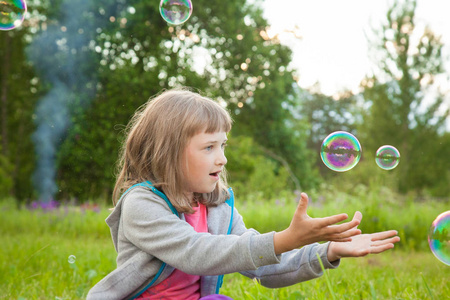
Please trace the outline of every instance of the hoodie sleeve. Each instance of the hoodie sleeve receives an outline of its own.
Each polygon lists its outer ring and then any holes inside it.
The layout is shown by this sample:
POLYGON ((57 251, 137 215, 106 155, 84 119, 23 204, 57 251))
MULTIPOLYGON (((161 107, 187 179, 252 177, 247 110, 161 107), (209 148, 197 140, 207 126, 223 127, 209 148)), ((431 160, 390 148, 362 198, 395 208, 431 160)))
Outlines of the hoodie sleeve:
POLYGON ((322 244, 315 243, 281 254, 281 263, 276 265, 263 266, 255 270, 251 270, 242 272, 240 273, 250 278, 257 278, 263 286, 270 288, 277 288, 289 286, 301 282, 310 280, 322 276, 323 272, 317 255, 318 253, 325 269, 331 269, 339 267, 340 260, 333 262, 329 262, 327 258, 327 250, 330 243, 322 244))
MULTIPOLYGON (((252 279, 257 278, 263 286, 271 288, 278 288, 292 285, 301 282, 313 279, 319 277, 323 274, 317 255, 318 253, 325 269, 332 269, 338 267, 340 260, 333 262, 329 262, 327 258, 327 254, 329 243, 321 244, 315 243, 279 255, 280 263, 271 265, 262 266, 255 270, 250 270, 239 272, 252 279)), ((232 234, 241 235, 250 230, 256 232, 252 229, 246 228, 241 216, 235 208, 233 221, 232 234)))
POLYGON ((274 254, 273 239, 273 233, 260 234, 250 229, 241 235, 212 235, 208 233, 197 233, 188 223, 174 215, 163 199, 145 189, 138 188, 129 193, 122 204, 122 227, 125 238, 143 251, 152 255, 175 268, 187 273, 195 275, 218 275, 248 270, 255 270, 262 266, 279 263, 278 257, 274 254))

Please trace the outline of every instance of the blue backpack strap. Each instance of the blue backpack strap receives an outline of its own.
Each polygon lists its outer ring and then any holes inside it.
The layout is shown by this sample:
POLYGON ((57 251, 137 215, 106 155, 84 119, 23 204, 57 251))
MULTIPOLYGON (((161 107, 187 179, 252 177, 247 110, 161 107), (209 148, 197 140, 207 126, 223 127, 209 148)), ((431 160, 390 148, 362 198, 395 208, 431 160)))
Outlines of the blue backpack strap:
POLYGON ((132 188, 140 186, 150 188, 152 191, 154 193, 160 197, 166 202, 173 213, 179 217, 180 217, 179 213, 178 212, 167 197, 164 193, 155 188, 151 182, 150 181, 147 181, 143 182, 135 184, 125 191, 125 192, 122 196, 126 194, 132 188))
POLYGON ((180 217, 179 213, 178 212, 172 204, 165 194, 154 187, 150 181, 147 181, 143 183, 148 187, 157 195, 164 199, 173 213, 179 217, 180 217))
MULTIPOLYGON (((229 226, 227 231, 227 235, 231 233, 233 220, 234 206, 234 194, 232 188, 230 188, 228 189, 230 196, 225 202, 229 205, 231 209, 231 213, 229 226)), ((216 287, 216 294, 220 294, 219 293, 221 286, 222 288, 224 275, 219 275, 218 277, 218 281, 216 287)))
POLYGON ((232 188, 230 188, 228 189, 230 196, 225 202, 231 207, 231 215, 230 220, 229 227, 227 231, 227 235, 231 233, 233 219, 234 207, 234 194, 232 188))

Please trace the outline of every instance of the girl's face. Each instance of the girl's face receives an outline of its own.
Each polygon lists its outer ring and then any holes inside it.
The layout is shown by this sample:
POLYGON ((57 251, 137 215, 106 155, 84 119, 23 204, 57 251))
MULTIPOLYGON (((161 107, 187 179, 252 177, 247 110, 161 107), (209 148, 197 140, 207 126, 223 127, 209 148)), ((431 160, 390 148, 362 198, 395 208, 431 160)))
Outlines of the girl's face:
POLYGON ((187 189, 186 192, 193 195, 194 192, 199 193, 209 193, 214 190, 219 180, 219 175, 227 161, 224 153, 224 149, 226 145, 227 137, 226 132, 217 132, 213 133, 202 133, 194 135, 190 140, 183 154, 183 171, 186 176, 187 189))

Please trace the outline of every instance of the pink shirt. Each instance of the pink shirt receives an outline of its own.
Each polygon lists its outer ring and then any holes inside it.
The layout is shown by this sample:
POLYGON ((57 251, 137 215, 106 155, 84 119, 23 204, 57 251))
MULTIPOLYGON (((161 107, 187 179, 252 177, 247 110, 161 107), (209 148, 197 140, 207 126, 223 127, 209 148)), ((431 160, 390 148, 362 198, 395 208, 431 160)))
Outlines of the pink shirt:
MULTIPOLYGON (((148 300, 163 299, 186 300, 198 300, 200 297, 200 276, 187 274, 179 270, 175 269, 170 276, 158 284, 151 287, 138 297, 135 299, 143 299, 148 300)), ((208 232, 207 221, 207 209, 205 205, 199 203, 198 207, 192 207, 196 211, 192 214, 185 214, 186 222, 190 224, 196 232, 208 232)))

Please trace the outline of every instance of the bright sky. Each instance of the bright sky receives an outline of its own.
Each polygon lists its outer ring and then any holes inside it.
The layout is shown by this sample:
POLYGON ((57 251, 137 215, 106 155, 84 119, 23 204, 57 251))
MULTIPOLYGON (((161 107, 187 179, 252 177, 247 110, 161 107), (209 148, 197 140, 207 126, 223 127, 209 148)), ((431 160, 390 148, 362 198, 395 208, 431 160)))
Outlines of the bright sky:
MULTIPOLYGON (((282 43, 290 46, 293 50, 293 65, 298 71, 300 76, 299 83, 301 87, 306 88, 319 81, 323 94, 332 95, 340 91, 347 89, 357 92, 361 79, 370 72, 372 62, 370 60, 367 53, 368 45, 364 32, 370 32, 370 28, 381 28, 380 20, 384 20, 391 1, 380 0, 266 0, 264 6, 265 10, 264 15, 271 25, 273 32, 280 32, 284 29, 293 29, 297 26, 302 39, 295 39, 291 33, 278 36, 282 43)), ((418 0, 416 12, 416 26, 422 26, 427 23, 436 34, 440 34, 446 46, 444 54, 448 57, 447 70, 450 75, 450 0, 418 0)))

